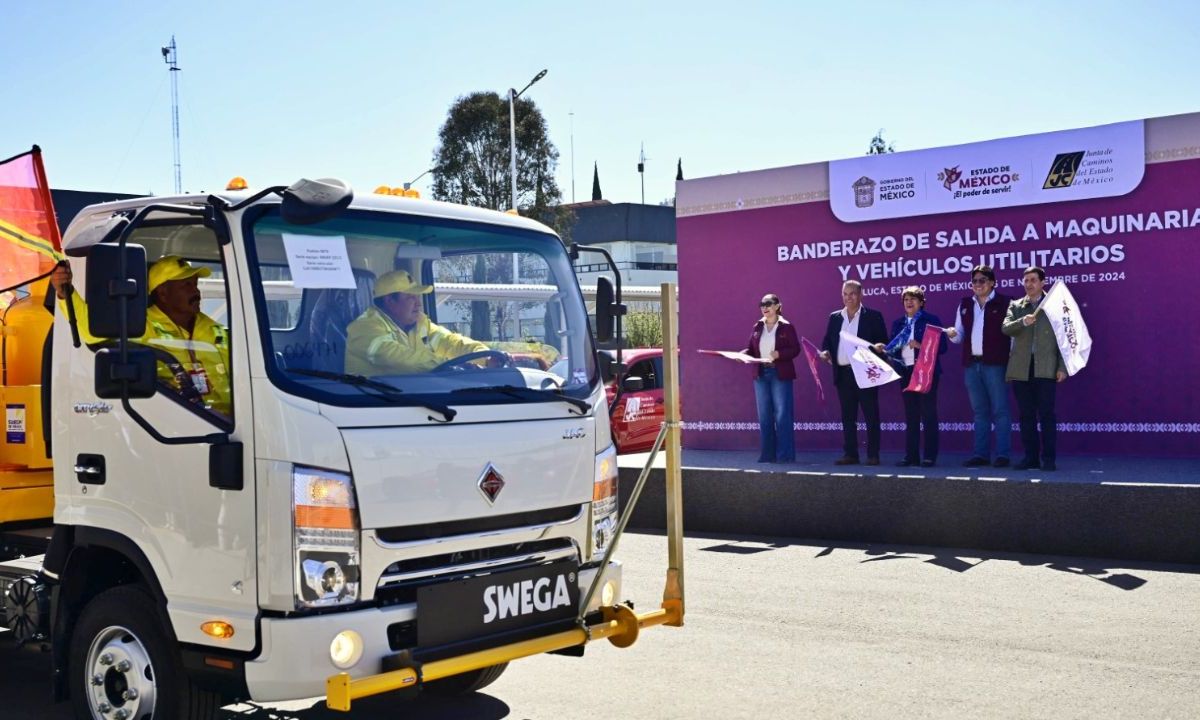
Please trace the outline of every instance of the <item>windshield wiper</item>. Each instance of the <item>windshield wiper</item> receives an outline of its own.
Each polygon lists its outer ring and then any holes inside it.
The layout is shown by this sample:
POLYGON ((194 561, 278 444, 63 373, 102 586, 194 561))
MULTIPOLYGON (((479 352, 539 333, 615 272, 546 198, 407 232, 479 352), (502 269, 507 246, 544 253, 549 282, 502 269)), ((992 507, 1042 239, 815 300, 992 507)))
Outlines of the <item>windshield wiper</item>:
MULTIPOLYGON (((297 368, 286 368, 285 372, 335 381, 353 386, 362 392, 386 399, 393 400, 405 391, 388 384, 360 375, 328 371, 297 368)), ((443 405, 425 402, 415 403, 444 416, 442 422, 449 422, 453 420, 458 411, 443 405)))
POLYGON ((486 386, 455 389, 450 394, 481 393, 488 393, 501 394, 528 401, 536 402, 561 401, 579 409, 578 415, 586 415, 591 409, 591 405, 587 401, 569 396, 562 389, 540 389, 511 385, 502 385, 498 386, 486 386))

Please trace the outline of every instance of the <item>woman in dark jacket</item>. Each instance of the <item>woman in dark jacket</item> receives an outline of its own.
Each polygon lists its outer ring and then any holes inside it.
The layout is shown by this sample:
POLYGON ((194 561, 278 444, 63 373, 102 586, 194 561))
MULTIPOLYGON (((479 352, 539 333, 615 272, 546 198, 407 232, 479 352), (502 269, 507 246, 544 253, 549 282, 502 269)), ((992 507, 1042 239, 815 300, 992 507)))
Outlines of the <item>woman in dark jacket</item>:
POLYGON ((944 340, 940 343, 931 388, 927 393, 903 391, 908 385, 928 326, 942 326, 938 317, 924 310, 925 299, 923 291, 917 285, 904 288, 902 298, 905 315, 892 323, 892 339, 886 347, 879 343, 875 347, 886 354, 899 373, 905 411, 906 431, 906 455, 897 464, 902 467, 919 465, 930 468, 935 465, 939 448, 938 435, 937 394, 941 371, 941 355, 947 351, 948 343, 944 340), (925 428, 924 459, 922 460, 920 450, 920 426, 923 421, 925 428))
POLYGON ((781 317, 781 302, 776 294, 766 294, 760 303, 762 318, 756 323, 745 350, 747 355, 758 358, 771 359, 771 363, 756 364, 755 393, 760 432, 760 455, 757 462, 791 462, 795 461, 793 382, 796 376, 793 360, 801 350, 798 336, 793 326, 781 317))

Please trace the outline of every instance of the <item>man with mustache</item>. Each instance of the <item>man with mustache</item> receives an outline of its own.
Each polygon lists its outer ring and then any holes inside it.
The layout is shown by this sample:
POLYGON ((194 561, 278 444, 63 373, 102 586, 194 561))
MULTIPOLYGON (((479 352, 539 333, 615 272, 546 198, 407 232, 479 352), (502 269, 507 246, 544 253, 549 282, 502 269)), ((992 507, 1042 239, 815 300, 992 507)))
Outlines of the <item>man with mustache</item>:
MULTIPOLYGON (((145 334, 131 341, 160 349, 174 358, 175 362, 169 363, 160 359, 157 371, 158 379, 190 401, 229 418, 231 411, 229 367, 229 330, 200 311, 199 278, 211 276, 210 268, 194 266, 179 256, 169 255, 161 258, 149 268, 147 286, 150 298, 145 334)), ((81 336, 89 345, 103 341, 87 335, 86 306, 77 291, 72 294, 81 336)), ((64 264, 55 269, 50 278, 59 299, 65 299, 65 287, 73 279, 70 267, 64 264)))

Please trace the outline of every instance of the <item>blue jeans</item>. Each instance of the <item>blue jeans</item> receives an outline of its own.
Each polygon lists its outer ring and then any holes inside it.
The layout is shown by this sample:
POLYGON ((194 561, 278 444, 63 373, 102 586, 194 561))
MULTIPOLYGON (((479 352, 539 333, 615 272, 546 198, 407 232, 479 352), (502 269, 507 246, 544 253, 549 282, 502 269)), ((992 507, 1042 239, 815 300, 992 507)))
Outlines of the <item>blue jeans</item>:
POLYGON ((794 432, 794 415, 793 380, 779 380, 777 371, 774 367, 764 366, 760 370, 754 384, 757 410, 760 429, 760 462, 791 462, 795 460, 794 432))
POLYGON ((976 361, 965 368, 965 381, 971 406, 974 412, 974 456, 986 459, 992 458, 989 452, 990 431, 994 423, 996 433, 996 457, 1010 458, 1011 454, 1011 420, 1009 400, 1005 379, 1006 367, 1002 365, 991 365, 976 361))

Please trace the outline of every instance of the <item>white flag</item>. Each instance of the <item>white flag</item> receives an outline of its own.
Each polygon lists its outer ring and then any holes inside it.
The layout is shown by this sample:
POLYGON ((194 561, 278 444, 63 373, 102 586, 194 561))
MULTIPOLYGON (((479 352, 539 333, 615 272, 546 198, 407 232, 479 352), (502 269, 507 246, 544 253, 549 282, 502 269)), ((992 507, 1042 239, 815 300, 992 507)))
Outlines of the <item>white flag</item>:
POLYGON ((899 376, 891 366, 867 347, 859 347, 851 357, 851 365, 856 382, 860 389, 867 389, 880 386, 899 379, 899 376))
POLYGON ((1091 338, 1078 305, 1064 282, 1058 281, 1053 284, 1043 300, 1040 307, 1052 325, 1056 338, 1068 375, 1073 375, 1086 366, 1092 345, 1091 338))

